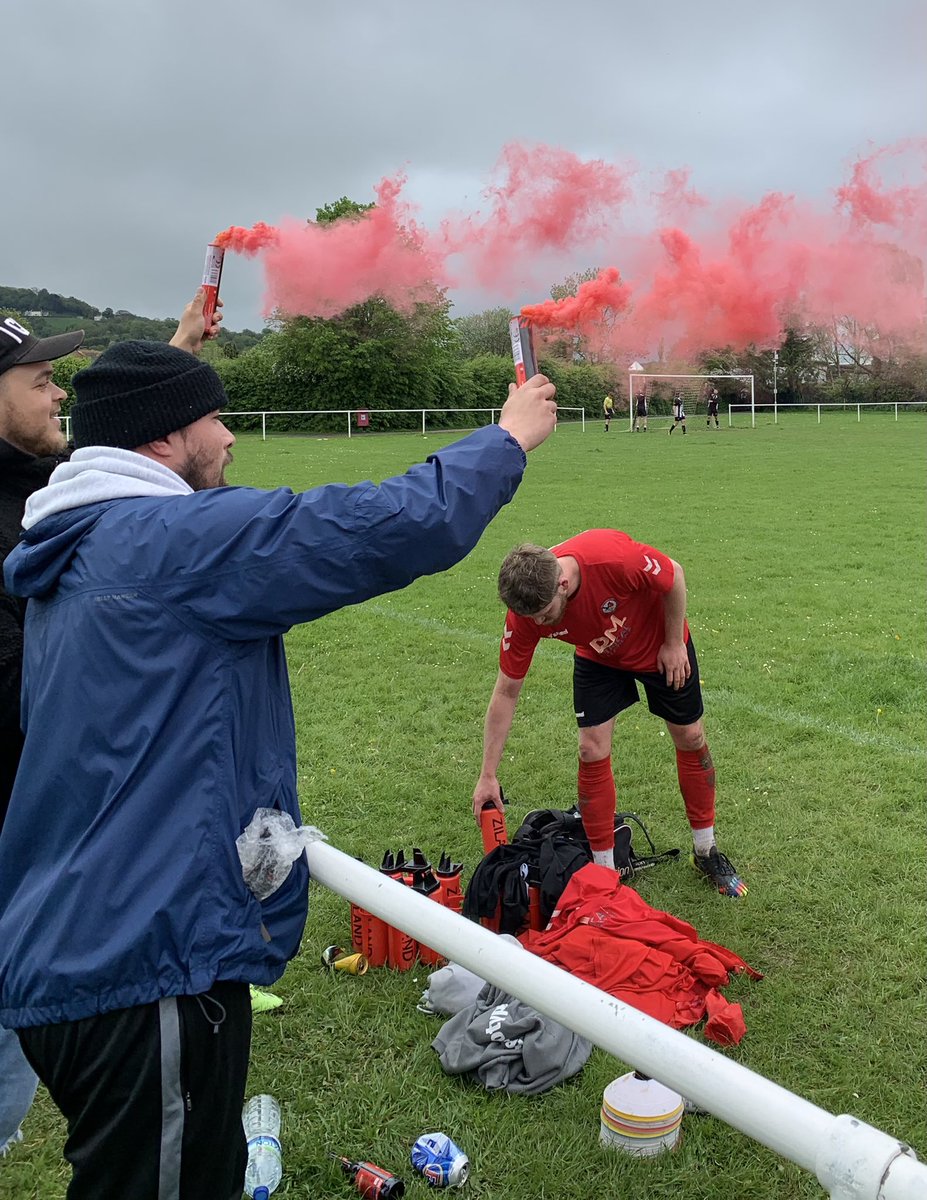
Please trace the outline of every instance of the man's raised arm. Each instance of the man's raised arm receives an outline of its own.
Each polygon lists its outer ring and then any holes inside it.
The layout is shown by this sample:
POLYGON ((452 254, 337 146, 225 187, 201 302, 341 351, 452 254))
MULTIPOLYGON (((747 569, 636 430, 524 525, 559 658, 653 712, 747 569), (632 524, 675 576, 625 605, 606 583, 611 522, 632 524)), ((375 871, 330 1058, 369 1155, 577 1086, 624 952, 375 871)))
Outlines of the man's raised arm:
POLYGON ((478 823, 480 813, 486 804, 491 803, 502 812, 501 788, 497 776, 497 772, 511 726, 524 679, 513 679, 499 671, 485 717, 481 774, 473 794, 473 811, 478 823))

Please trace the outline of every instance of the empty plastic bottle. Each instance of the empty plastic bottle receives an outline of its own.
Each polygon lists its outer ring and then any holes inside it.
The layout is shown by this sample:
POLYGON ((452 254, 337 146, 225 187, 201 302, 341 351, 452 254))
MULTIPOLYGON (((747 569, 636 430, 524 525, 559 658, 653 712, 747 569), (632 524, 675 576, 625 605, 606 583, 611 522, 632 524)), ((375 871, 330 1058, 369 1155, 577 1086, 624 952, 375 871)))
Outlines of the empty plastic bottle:
POLYGON ((245 1177, 245 1192, 255 1200, 267 1200, 279 1185, 282 1175, 282 1158, 280 1140, 280 1109, 276 1100, 270 1095, 262 1094, 251 1097, 246 1103, 243 1110, 243 1124, 248 1147, 248 1159, 245 1177))

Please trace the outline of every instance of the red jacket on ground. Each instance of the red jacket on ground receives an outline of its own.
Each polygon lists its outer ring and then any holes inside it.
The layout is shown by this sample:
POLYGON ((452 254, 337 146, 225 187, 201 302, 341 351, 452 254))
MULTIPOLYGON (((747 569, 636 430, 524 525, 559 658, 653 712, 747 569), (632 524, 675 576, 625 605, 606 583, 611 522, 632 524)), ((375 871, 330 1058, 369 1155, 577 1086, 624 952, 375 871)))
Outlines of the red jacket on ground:
POLYGON ((647 904, 633 889, 622 884, 614 871, 591 863, 572 875, 546 932, 529 932, 521 939, 529 950, 632 1006, 677 1029, 695 1025, 707 1015, 705 1036, 721 1045, 737 1044, 747 1032, 740 1005, 727 1001, 718 989, 730 982, 730 974, 744 972, 757 979, 763 976, 726 947, 699 939, 694 926, 647 904))

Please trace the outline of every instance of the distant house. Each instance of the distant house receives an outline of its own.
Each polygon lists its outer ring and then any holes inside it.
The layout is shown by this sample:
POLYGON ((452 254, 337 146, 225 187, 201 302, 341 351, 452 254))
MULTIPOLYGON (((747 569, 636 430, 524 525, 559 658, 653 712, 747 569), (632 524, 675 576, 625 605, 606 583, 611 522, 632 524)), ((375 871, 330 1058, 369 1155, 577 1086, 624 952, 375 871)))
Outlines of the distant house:
POLYGON ((24 316, 31 318, 39 318, 43 317, 47 315, 46 313, 40 310, 28 310, 24 312, 24 316))

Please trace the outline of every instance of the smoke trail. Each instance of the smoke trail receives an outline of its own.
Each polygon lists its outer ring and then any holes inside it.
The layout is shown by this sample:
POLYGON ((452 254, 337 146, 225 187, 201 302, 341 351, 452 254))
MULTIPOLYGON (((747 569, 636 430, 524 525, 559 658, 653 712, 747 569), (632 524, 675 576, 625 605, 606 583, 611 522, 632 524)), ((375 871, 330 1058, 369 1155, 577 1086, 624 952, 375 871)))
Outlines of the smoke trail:
POLYGON ((288 218, 276 228, 264 224, 227 230, 215 239, 235 252, 261 255, 266 277, 265 308, 328 318, 373 295, 381 295, 402 311, 434 295, 434 288, 480 287, 492 306, 541 290, 589 259, 608 265, 573 297, 525 306, 523 312, 546 330, 563 329, 595 339, 602 354, 638 356, 661 342, 682 352, 713 346, 768 346, 780 341, 786 322, 828 323, 843 315, 902 339, 920 336, 924 325, 924 249, 927 232, 926 139, 881 148, 855 162, 830 204, 772 192, 751 205, 710 203, 691 186, 688 169, 667 171, 661 190, 646 191, 630 167, 590 160, 553 147, 506 146, 485 193, 486 210, 447 215, 433 231, 422 226, 404 195, 403 175, 380 181, 375 209, 325 226, 288 218))

